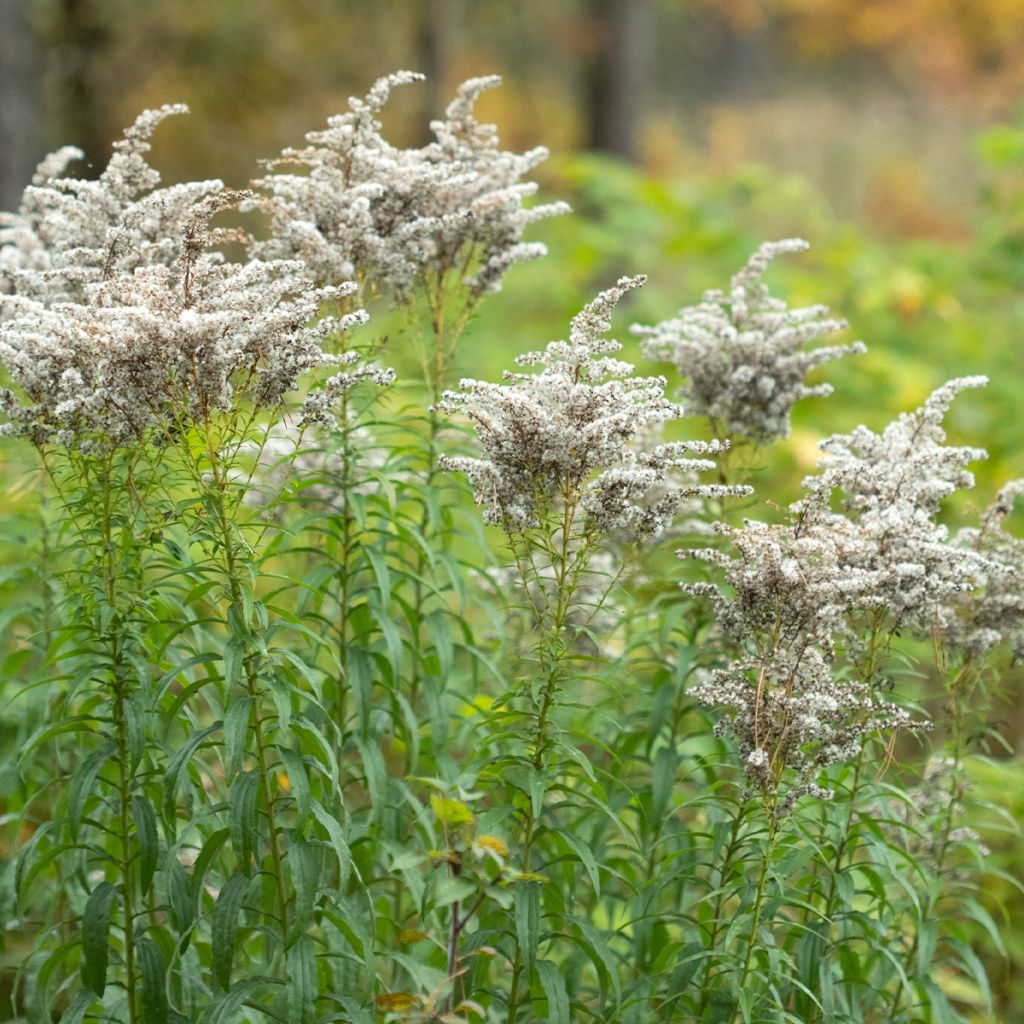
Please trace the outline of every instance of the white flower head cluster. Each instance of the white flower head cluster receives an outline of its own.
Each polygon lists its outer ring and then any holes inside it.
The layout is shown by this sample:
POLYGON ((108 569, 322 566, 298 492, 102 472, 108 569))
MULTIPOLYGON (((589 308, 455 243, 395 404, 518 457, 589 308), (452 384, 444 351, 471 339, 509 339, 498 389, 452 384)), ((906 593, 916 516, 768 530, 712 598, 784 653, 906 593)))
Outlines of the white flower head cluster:
POLYGON ((577 503, 591 529, 605 535, 619 531, 635 539, 661 532, 691 495, 714 497, 749 493, 749 488, 692 483, 692 472, 713 469, 715 462, 703 457, 723 450, 719 443, 677 442, 661 444, 647 452, 637 452, 631 443, 647 424, 679 417, 680 409, 665 397, 665 378, 634 376, 633 366, 614 357, 622 345, 602 336, 609 330, 612 312, 624 293, 644 282, 644 277, 622 278, 614 287, 601 293, 573 319, 569 340, 550 342, 544 351, 529 353, 516 359, 520 365, 541 367, 541 373, 506 373, 502 384, 463 379, 458 392, 447 391, 439 407, 448 414, 463 413, 471 420, 484 452, 484 458, 444 457, 443 467, 468 474, 487 520, 514 532, 534 526, 548 511, 577 503))
MULTIPOLYGON (((366 319, 361 311, 336 319, 316 319, 321 303, 353 288, 314 289, 301 264, 293 261, 228 263, 208 249, 214 238, 208 223, 213 215, 245 194, 223 193, 207 197, 193 206, 178 244, 180 255, 171 265, 153 264, 118 273, 87 285, 82 301, 51 303, 20 298, 14 315, 0 326, 0 356, 19 392, 0 393, 0 404, 10 420, 6 431, 24 434, 36 443, 85 447, 132 444, 153 427, 172 429, 184 420, 205 420, 215 412, 250 403, 259 409, 278 406, 309 369, 353 362, 354 356, 331 356, 323 349, 323 338, 366 319)), ((309 396, 307 417, 318 420, 341 391, 367 376, 387 376, 382 370, 342 370, 309 396)))
POLYGON ((867 350, 861 342, 808 349, 809 344, 846 326, 845 322, 830 316, 825 306, 790 309, 784 302, 772 297, 761 279, 770 262, 780 254, 806 251, 808 243, 797 238, 762 244, 743 269, 733 277, 729 291, 708 290, 700 304, 682 309, 676 316, 651 327, 636 324, 631 330, 644 339, 643 346, 646 357, 671 362, 688 381, 681 392, 687 414, 706 415, 730 437, 745 437, 761 444, 789 435, 791 410, 801 398, 831 394, 831 384, 806 384, 807 373, 825 362, 867 350))
POLYGON ((330 118, 324 130, 308 133, 306 147, 286 150, 268 165, 271 172, 255 184, 265 193, 256 203, 270 214, 271 239, 255 244, 258 255, 303 259, 320 282, 358 279, 403 298, 429 274, 458 273, 472 296, 498 290, 505 272, 515 264, 544 255, 544 245, 522 242, 524 230, 533 222, 569 210, 564 202, 527 206, 524 201, 536 192, 536 184, 523 179, 548 156, 542 147, 518 155, 501 149, 495 126, 478 122, 472 110, 481 92, 500 83, 498 76, 471 79, 461 86, 444 119, 431 123, 436 140, 421 148, 398 148, 384 140, 379 115, 394 87, 423 79, 421 75, 402 70, 379 80, 365 98, 349 100, 349 112, 330 118), (305 173, 286 172, 288 166, 301 168, 305 173))
POLYGON ((999 644, 1006 644, 1016 663, 1024 659, 1024 539, 1008 532, 1005 525, 1017 500, 1024 496, 1024 478, 1005 484, 983 515, 979 527, 960 531, 954 541, 955 546, 981 554, 987 562, 976 569, 976 589, 955 596, 952 602, 939 610, 943 641, 970 656, 982 657, 999 644))
POLYGON ((726 669, 718 670, 691 692, 701 705, 727 708, 727 713, 716 725, 716 734, 734 737, 747 780, 761 793, 780 796, 773 810, 780 818, 788 815, 802 795, 830 799, 833 793, 815 782, 820 772, 830 765, 856 759, 867 737, 880 731, 901 730, 919 731, 928 725, 913 721, 907 710, 876 698, 866 683, 835 679, 832 663, 813 646, 799 650, 787 649, 775 652, 770 659, 751 658, 735 662, 726 669))
POLYGON ((975 586, 978 574, 993 563, 972 549, 951 544, 947 527, 937 521, 942 501, 959 489, 974 487, 974 478, 966 466, 987 456, 980 448, 947 445, 943 420, 954 398, 964 390, 985 386, 987 378, 976 376, 951 380, 934 391, 919 409, 901 415, 879 434, 861 425, 846 435, 833 435, 819 445, 827 454, 818 473, 803 480, 807 496, 792 506, 792 512, 811 518, 824 516, 834 494, 839 493, 843 514, 855 528, 841 526, 839 515, 828 517, 834 528, 844 530, 854 542, 844 548, 842 565, 851 580, 860 580, 860 606, 887 610, 894 628, 907 627, 927 636, 936 626, 938 610, 975 586))
POLYGON ((735 738, 747 778, 764 792, 774 793, 786 785, 777 813, 787 814, 801 795, 831 796, 813 781, 825 766, 855 758, 866 738, 879 730, 920 728, 901 707, 874 698, 868 684, 835 678, 835 638, 846 631, 846 616, 866 598, 869 582, 862 574, 850 573, 844 564, 850 548, 860 542, 853 524, 818 507, 814 516, 806 509, 786 524, 772 526, 748 520, 741 529, 718 524, 717 530, 728 537, 737 553, 734 557, 713 549, 679 552, 683 557, 696 557, 720 567, 731 598, 709 584, 688 584, 683 588, 692 593, 711 597, 717 607, 719 625, 744 654, 694 689, 691 694, 704 706, 727 708, 716 729, 735 738))
POLYGON ((786 793, 784 809, 811 786, 817 770, 857 753, 866 737, 881 729, 921 729, 904 710, 871 695, 872 680, 857 683, 835 679, 836 640, 841 637, 852 650, 864 613, 887 616, 889 631, 906 626, 927 634, 935 625, 941 610, 974 586, 979 573, 997 565, 978 551, 949 543, 946 527, 936 521, 942 500, 959 488, 974 484, 966 464, 985 455, 978 449, 947 445, 942 422, 952 400, 962 390, 985 384, 984 377, 954 379, 936 390, 918 410, 901 416, 878 435, 862 426, 847 435, 836 435, 821 443, 828 456, 819 473, 804 480, 805 496, 789 507, 790 521, 778 527, 749 522, 741 529, 719 526, 738 553, 735 557, 713 549, 681 552, 719 566, 732 596, 726 597, 710 584, 689 584, 685 590, 712 598, 718 608, 720 624, 745 654, 693 691, 699 703, 729 709, 721 727, 735 736, 749 776, 765 789, 777 789, 787 768, 803 780, 786 793), (831 502, 838 490, 845 508, 833 512, 831 502))
MULTIPOLYGON (((59 177, 82 152, 70 146, 57 151, 41 162, 16 214, 0 214, 0 295, 24 296, 46 304, 84 300, 87 286, 139 268, 154 265, 170 265, 179 258, 185 225, 196 202, 223 189, 221 181, 196 181, 159 188, 160 176, 145 160, 154 131, 168 117, 188 112, 180 103, 144 111, 116 144, 108 165, 96 180, 59 177)), ((16 303, 0 298, 0 316, 13 314, 16 303)))

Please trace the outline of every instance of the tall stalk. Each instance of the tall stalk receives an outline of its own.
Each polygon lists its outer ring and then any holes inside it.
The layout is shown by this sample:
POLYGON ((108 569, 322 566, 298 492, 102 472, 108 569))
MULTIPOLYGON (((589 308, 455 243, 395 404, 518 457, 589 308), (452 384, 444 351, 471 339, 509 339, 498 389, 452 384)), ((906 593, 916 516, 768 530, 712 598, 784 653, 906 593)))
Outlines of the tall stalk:
MULTIPOLYGON (((241 565, 244 548, 228 514, 225 497, 228 486, 227 467, 222 463, 210 426, 207 422, 204 440, 213 483, 210 495, 215 513, 215 522, 223 560, 223 568, 232 615, 227 616, 229 627, 236 621, 240 626, 237 637, 246 647, 253 634, 253 623, 246 613, 241 565)), ((272 865, 282 946, 286 941, 288 933, 288 900, 284 880, 283 859, 274 806, 275 798, 270 783, 270 768, 267 758, 267 744, 261 716, 261 700, 263 693, 259 685, 261 654, 248 654, 244 661, 245 690, 250 700, 250 729, 254 743, 261 795, 267 814, 268 842, 272 865)))

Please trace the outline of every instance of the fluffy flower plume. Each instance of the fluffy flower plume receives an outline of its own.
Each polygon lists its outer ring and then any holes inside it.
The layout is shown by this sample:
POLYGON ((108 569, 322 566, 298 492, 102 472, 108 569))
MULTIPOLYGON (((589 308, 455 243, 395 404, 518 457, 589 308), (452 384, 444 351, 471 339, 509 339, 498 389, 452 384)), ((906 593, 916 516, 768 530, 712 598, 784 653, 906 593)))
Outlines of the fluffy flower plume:
POLYGON ((770 262, 780 254, 806 251, 808 243, 796 238, 763 244, 731 282, 730 291, 709 290, 700 304, 680 310, 677 316, 650 327, 635 325, 632 330, 644 339, 643 346, 646 357, 671 362, 688 382, 681 391, 687 414, 708 415, 728 436, 743 436, 761 444, 788 435, 792 408, 801 398, 831 394, 830 384, 807 385, 807 373, 825 362, 866 350, 862 343, 806 349, 809 344, 846 326, 845 321, 830 317, 825 305, 794 309, 770 295, 761 279, 770 262))
MULTIPOLYGON (((330 356, 321 346, 325 336, 363 321, 362 311, 337 319, 316 319, 321 302, 346 294, 353 287, 314 289, 295 260, 228 264, 208 248, 213 239, 208 219, 242 194, 225 193, 203 199, 192 208, 177 246, 181 254, 172 265, 147 265, 86 285, 84 301, 52 303, 20 299, 13 317, 0 326, 0 357, 20 392, 0 395, 10 431, 26 434, 36 443, 119 445, 135 441, 152 426, 172 427, 184 419, 203 419, 245 401, 261 408, 277 406, 308 370, 352 361, 354 356, 330 356)), ((310 397, 311 418, 321 418, 331 398, 372 371, 341 371, 310 397)))
POLYGON ((481 92, 500 83, 498 76, 471 79, 461 86, 444 119, 431 123, 436 140, 421 148, 396 148, 382 137, 379 115, 394 87, 421 80, 423 76, 402 70, 379 80, 365 98, 349 100, 349 112, 330 118, 325 130, 308 133, 306 147, 285 150, 279 159, 268 162, 271 173, 256 183, 266 194, 258 203, 271 215, 272 237, 255 248, 260 255, 301 258, 321 282, 362 279, 402 297, 427 274, 460 273, 471 295, 498 290, 505 272, 514 264, 545 254, 542 244, 522 242, 523 230, 534 221, 568 210, 564 202, 525 207, 524 200, 536 192, 536 184, 522 179, 548 156, 542 147, 519 155, 501 149, 495 126, 477 122, 472 109, 481 92), (287 173, 287 166, 300 167, 305 173, 287 173))
MULTIPOLYGON (((846 435, 834 435, 820 444, 827 455, 819 472, 803 481, 808 496, 793 506, 793 511, 806 517, 823 517, 835 492, 839 492, 845 515, 854 525, 856 542, 844 549, 843 566, 848 575, 863 580, 862 606, 887 610, 896 628, 906 625, 926 635, 935 627, 937 611, 974 586, 977 574, 990 564, 980 553, 949 543, 948 529, 936 520, 943 500, 959 489, 973 487, 975 481, 966 464, 987 457, 983 449, 945 444, 944 418, 954 398, 963 390, 985 386, 987 378, 976 376, 951 380, 934 391, 919 409, 901 415, 878 435, 862 425, 846 435)), ((839 518, 833 515, 828 521, 839 529, 839 518)))
MULTIPOLYGON (((718 728, 735 736, 746 774, 762 791, 777 793, 787 771, 795 776, 778 807, 783 814, 801 794, 827 795, 813 781, 823 767, 855 757, 866 737, 880 730, 920 728, 902 708, 876 699, 868 682, 836 679, 836 639, 856 650, 856 629, 868 612, 876 623, 885 615, 890 631, 906 625, 927 634, 944 608, 972 588, 979 574, 999 566, 976 550, 949 544, 945 527, 935 521, 943 498, 974 482, 965 464, 984 455, 981 450, 946 445, 942 422, 952 400, 963 389, 984 385, 984 378, 962 378, 943 385, 915 412, 902 415, 879 435, 863 427, 821 443, 828 456, 821 471, 803 482, 808 493, 790 507, 789 522, 774 527, 748 521, 742 529, 718 526, 738 554, 730 555, 713 549, 680 553, 710 562, 720 569, 731 597, 706 584, 689 584, 688 592, 710 596, 717 606, 720 625, 742 654, 696 689, 693 696, 702 704, 728 710, 718 728), (844 502, 844 511, 833 513, 830 502, 838 489, 844 502)), ((995 592, 993 608, 1008 609, 995 592)), ((1005 514, 1007 495, 993 515, 1005 514)))
POLYGON ((1005 524, 1017 500, 1024 496, 1024 478, 1006 484, 983 515, 979 527, 960 531, 954 542, 956 546, 983 556, 985 564, 976 569, 976 589, 956 596, 952 602, 940 609, 942 637, 945 642, 970 656, 981 657, 998 644, 1007 644, 1016 662, 1024 659, 1024 540, 1006 531, 1005 524))
POLYGON ((831 796, 814 781, 824 767, 856 757, 865 739, 879 730, 917 728, 903 709, 874 697, 868 684, 835 678, 835 638, 847 634, 846 616, 870 599, 873 581, 865 573, 851 573, 846 565, 850 550, 862 543, 854 524, 816 505, 814 515, 807 508, 782 526, 747 521, 741 529, 718 525, 737 553, 734 557, 715 550, 680 552, 682 556, 699 557, 721 568, 730 597, 708 584, 689 584, 688 592, 710 596, 717 606, 720 626, 742 653, 730 666, 716 671, 692 693, 700 704, 728 709, 717 730, 735 737, 747 778, 766 793, 786 789, 777 812, 785 815, 801 795, 831 796))
MULTIPOLYGON (((114 146, 114 152, 106 168, 96 180, 59 177, 71 162, 82 157, 81 151, 69 146, 51 154, 40 164, 16 214, 0 214, 0 294, 23 296, 45 304, 84 301, 89 285, 144 267, 173 264, 180 256, 185 226, 197 201, 222 189, 220 181, 199 181, 159 188, 160 176, 146 161, 153 133, 165 118, 188 112, 181 104, 144 111, 114 146)), ((15 302, 0 302, 0 315, 14 315, 15 302)))
POLYGON ((625 292, 643 283, 644 277, 622 278, 615 287, 601 293, 573 319, 569 340, 552 342, 543 350, 518 357, 519 365, 542 367, 540 374, 506 373, 501 385, 463 379, 458 392, 447 392, 439 408, 450 414, 465 413, 474 426, 484 451, 484 458, 447 457, 442 460, 444 468, 467 473, 488 521, 516 530, 531 527, 552 508, 579 507, 591 527, 604 534, 619 530, 635 539, 661 531, 692 494, 706 497, 750 493, 748 488, 694 484, 686 474, 715 468, 713 461, 690 454, 709 455, 722 450, 721 444, 696 442, 672 442, 638 453, 631 444, 646 425, 678 417, 681 410, 664 396, 665 378, 633 376, 633 366, 613 357, 621 344, 601 336, 610 329, 611 313, 625 292))

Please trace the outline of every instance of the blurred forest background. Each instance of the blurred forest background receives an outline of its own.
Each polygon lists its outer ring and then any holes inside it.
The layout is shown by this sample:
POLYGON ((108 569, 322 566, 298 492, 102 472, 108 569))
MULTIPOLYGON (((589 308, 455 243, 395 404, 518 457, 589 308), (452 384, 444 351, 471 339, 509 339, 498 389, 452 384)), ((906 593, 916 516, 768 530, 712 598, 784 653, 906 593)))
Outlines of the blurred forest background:
MULTIPOLYGON (((824 301, 868 344, 869 355, 825 371, 837 393, 798 405, 791 439, 771 450, 765 490, 780 499, 794 497, 802 474, 814 465, 819 438, 862 422, 878 429, 948 377, 987 372, 991 387, 958 401, 949 418, 954 441, 988 448, 973 504, 949 510, 953 525, 985 506, 1001 484, 1024 469, 1024 0, 292 0, 0 0, 0 208, 14 209, 37 161, 48 151, 72 143, 86 151, 89 175, 105 165, 111 140, 145 107, 185 101, 193 115, 169 120, 156 135, 153 161, 168 182, 217 176, 238 187, 258 173, 258 161, 294 144, 388 71, 404 68, 426 72, 429 83, 397 91, 385 127, 396 142, 415 143, 414 126, 441 111, 460 80, 500 72, 506 85, 483 96, 479 112, 497 123, 508 148, 548 145, 553 155, 539 174, 546 197, 567 199, 577 211, 532 233, 552 248, 547 260, 514 269, 502 293, 484 304, 462 349, 472 376, 492 377, 518 353, 558 336, 581 303, 621 273, 649 273, 650 281, 618 322, 655 322, 729 279, 761 240, 797 235, 812 241, 812 252, 771 270, 772 289, 795 304, 824 301)), ((1019 877, 1024 851, 1015 829, 1023 809, 1024 676, 1017 670, 993 723, 1007 744, 975 764, 975 785, 1005 814, 1006 832, 984 835, 997 865, 1019 877)), ((1009 881, 990 893, 991 908, 1008 927, 1006 953, 988 962, 1000 1014, 999 1021, 1024 1020, 1024 901, 1009 881)), ((7 517, 25 510, 32 501, 27 452, 7 444, 0 455, 0 506, 7 517)))

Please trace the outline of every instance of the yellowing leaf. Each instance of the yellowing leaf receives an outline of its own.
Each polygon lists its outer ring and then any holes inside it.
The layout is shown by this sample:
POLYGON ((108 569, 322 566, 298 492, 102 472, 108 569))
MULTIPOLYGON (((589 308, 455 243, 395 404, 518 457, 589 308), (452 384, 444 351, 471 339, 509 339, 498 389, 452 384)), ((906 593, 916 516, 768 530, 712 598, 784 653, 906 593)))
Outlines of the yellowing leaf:
POLYGON ((375 1001, 378 1007, 386 1011, 395 1011, 400 1012, 414 1008, 420 1001, 420 997, 409 992, 397 992, 378 996, 375 1001))
POLYGON ((477 837, 474 844, 478 847, 496 854, 501 857, 506 857, 509 851, 507 844, 499 837, 492 835, 485 835, 477 837))
POLYGON ((459 801, 434 795, 431 799, 431 805, 435 815, 442 824, 450 826, 459 826, 473 823, 472 811, 464 804, 459 801))

